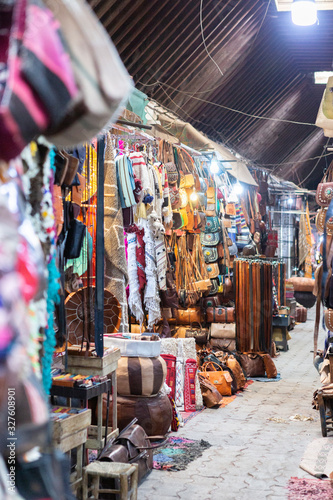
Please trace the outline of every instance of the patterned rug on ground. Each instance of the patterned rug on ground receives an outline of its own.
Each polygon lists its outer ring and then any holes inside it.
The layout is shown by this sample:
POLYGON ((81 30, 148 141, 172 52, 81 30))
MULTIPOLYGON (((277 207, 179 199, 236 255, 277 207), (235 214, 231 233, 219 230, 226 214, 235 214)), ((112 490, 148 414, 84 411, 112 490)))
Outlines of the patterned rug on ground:
POLYGON ((333 472, 333 437, 327 437, 325 438, 318 438, 312 441, 307 447, 302 458, 300 465, 301 468, 310 474, 318 478, 329 478, 331 473, 333 472))
POLYGON ((294 477, 289 480, 288 485, 288 500, 302 500, 305 498, 308 500, 333 500, 333 483, 329 480, 312 479, 296 478, 294 477))
POLYGON ((211 447, 209 443, 203 440, 194 440, 178 437, 169 437, 166 445, 154 451, 153 464, 154 469, 173 471, 178 471, 185 470, 190 463, 201 456, 205 450, 211 447))

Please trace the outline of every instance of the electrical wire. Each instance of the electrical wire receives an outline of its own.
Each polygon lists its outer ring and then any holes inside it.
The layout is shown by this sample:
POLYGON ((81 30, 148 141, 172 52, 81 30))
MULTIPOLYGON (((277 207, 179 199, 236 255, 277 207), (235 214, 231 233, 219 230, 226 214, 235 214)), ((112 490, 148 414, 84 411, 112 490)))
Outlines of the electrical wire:
POLYGON ((328 155, 333 153, 329 153, 325 155, 323 154, 326 149, 327 145, 328 147, 329 139, 330 139, 329 137, 323 149, 323 153, 322 154, 318 159, 315 165, 311 171, 302 181, 299 185, 300 188, 304 183, 312 174, 316 168, 322 158, 325 157, 330 156, 328 155))
POLYGON ((200 0, 200 25, 201 35, 204 47, 207 54, 210 59, 214 64, 218 70, 222 77, 224 77, 224 75, 221 69, 217 63, 214 59, 209 52, 207 47, 206 42, 204 35, 203 22, 203 15, 202 17, 203 11, 203 0, 200 0))
POLYGON ((261 29, 266 18, 271 2, 271 0, 269 0, 262 20, 256 34, 254 39, 249 50, 249 52, 251 52, 258 36, 261 29))
MULTIPOLYGON (((314 127, 317 126, 313 123, 301 122, 290 120, 256 115, 244 112, 221 104, 215 103, 211 101, 197 97, 194 95, 192 95, 192 98, 197 100, 217 107, 223 109, 243 115, 251 118, 272 121, 286 123, 300 125, 310 126, 314 127)), ((174 91, 179 93, 184 94, 184 91, 175 88, 168 84, 156 80, 156 82, 163 86, 167 87, 174 91)), ((141 83, 143 82, 138 82, 141 83)))
POLYGON ((255 164, 255 166, 260 167, 278 167, 284 165, 294 165, 300 163, 305 163, 305 162, 318 159, 318 163, 319 162, 321 158, 331 156, 329 155, 333 155, 333 152, 331 152, 324 155, 323 153, 322 155, 295 161, 289 162, 283 162, 275 164, 255 164))

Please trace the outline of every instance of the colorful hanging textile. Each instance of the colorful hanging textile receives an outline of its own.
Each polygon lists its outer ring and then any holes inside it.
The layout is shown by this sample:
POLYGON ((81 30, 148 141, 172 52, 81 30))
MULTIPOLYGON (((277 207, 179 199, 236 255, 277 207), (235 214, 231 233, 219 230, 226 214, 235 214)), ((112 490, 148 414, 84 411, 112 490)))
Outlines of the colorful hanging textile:
POLYGON ((197 369, 197 361, 194 359, 187 359, 185 365, 185 371, 184 394, 184 408, 186 412, 191 411, 196 411, 195 384, 195 380, 197 369))
POLYGON ((157 269, 155 245, 154 235, 153 234, 151 221, 143 221, 144 225, 145 258, 147 283, 144 294, 144 301, 146 309, 148 313, 148 328, 152 329, 157 320, 161 318, 160 301, 157 278, 157 269))
POLYGON ((139 285, 138 270, 136 253, 137 249, 137 235, 135 231, 131 232, 126 235, 128 247, 127 249, 128 253, 128 264, 129 286, 129 292, 128 303, 131 312, 139 323, 142 325, 144 317, 144 313, 141 300, 139 285))

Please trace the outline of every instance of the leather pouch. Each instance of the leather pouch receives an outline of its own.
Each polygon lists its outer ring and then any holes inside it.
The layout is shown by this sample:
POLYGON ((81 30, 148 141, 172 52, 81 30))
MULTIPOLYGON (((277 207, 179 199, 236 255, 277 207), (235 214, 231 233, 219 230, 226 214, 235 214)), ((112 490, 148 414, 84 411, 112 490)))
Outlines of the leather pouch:
POLYGON ((202 246, 217 246, 220 240, 219 234, 218 232, 210 233, 202 233, 201 231, 200 235, 200 239, 202 246))
POLYGON ((328 207, 330 203, 333 198, 333 182, 323 182, 318 184, 316 192, 316 203, 322 207, 328 207))
POLYGON ((268 378, 276 378, 277 376, 277 370, 274 362, 269 354, 264 354, 262 355, 264 362, 265 369, 267 377, 268 378))
POLYGON ((218 259, 218 253, 217 248, 213 247, 202 247, 205 263, 209 263, 216 262, 218 259))
POLYGON ((209 278, 212 279, 218 277, 219 273, 219 267, 217 263, 208 263, 210 264, 206 264, 206 268, 208 273, 209 278))
POLYGON ((220 230, 220 222, 218 217, 216 216, 214 217, 207 217, 205 229, 206 234, 207 233, 214 233, 220 230))

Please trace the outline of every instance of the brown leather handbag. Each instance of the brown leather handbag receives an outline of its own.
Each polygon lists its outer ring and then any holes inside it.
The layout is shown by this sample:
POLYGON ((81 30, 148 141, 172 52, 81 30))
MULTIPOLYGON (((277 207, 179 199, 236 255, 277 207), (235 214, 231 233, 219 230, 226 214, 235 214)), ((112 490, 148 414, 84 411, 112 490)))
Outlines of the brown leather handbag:
POLYGON ((208 408, 210 408, 220 404, 221 403, 223 399, 221 395, 215 387, 210 381, 201 376, 199 372, 199 379, 204 405, 208 408))
MULTIPOLYGON (((144 477, 151 472, 153 465, 153 454, 152 449, 161 445, 152 445, 144 429, 139 425, 134 424, 119 435, 116 439, 110 440, 102 451, 98 459, 99 461, 104 462, 138 463, 138 481, 141 482, 144 477)), ((103 480, 102 488, 107 488, 111 486, 110 484, 106 484, 110 481, 103 480)))
POLYGON ((231 386, 232 382, 232 377, 228 371, 224 371, 220 365, 211 361, 202 364, 200 375, 209 380, 215 387, 222 396, 232 396, 232 390, 231 386), (208 367, 211 371, 207 371, 208 367))
POLYGON ((233 307, 226 307, 220 306, 218 307, 211 307, 207 308, 206 313, 206 318, 208 323, 233 323, 235 320, 235 308, 233 307))
POLYGON ((201 308, 199 306, 191 308, 185 310, 179 309, 175 311, 175 315, 177 323, 180 324, 184 324, 189 325, 193 323, 201 323, 203 319, 201 308))
POLYGON ((255 377, 265 377, 265 367, 263 358, 260 354, 254 353, 244 353, 239 355, 240 363, 248 378, 255 377))
POLYGON ((229 355, 227 353, 223 359, 224 365, 225 363, 227 367, 231 369, 235 377, 237 385, 237 390, 239 390, 243 389, 246 383, 246 378, 242 369, 239 363, 233 355, 229 355))
POLYGON ((264 363, 267 378, 276 378, 277 376, 277 370, 274 362, 269 354, 263 354, 262 356, 264 363))
POLYGON ((210 330, 210 337, 216 339, 235 339, 236 337, 236 332, 235 323, 211 323, 210 330))
POLYGON ((316 203, 322 207, 329 207, 330 202, 333 198, 333 193, 332 170, 333 161, 329 167, 320 184, 318 184, 316 192, 316 203))

